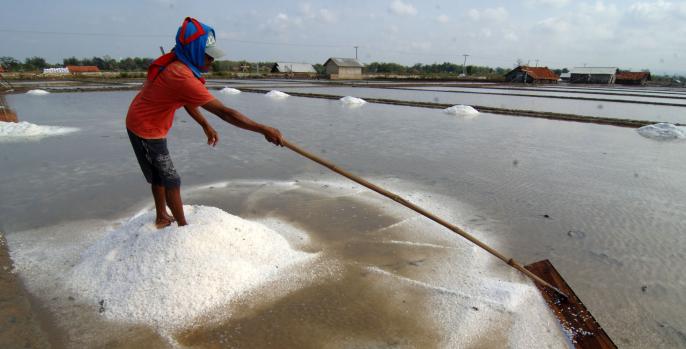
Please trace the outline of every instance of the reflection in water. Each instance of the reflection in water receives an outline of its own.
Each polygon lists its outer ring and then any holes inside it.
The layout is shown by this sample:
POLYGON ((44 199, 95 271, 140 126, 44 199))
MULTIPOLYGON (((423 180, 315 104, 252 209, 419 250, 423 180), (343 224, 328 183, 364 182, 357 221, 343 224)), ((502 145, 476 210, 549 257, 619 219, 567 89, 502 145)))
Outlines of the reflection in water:
MULTIPOLYGON (((361 176, 388 180, 401 179, 415 184, 422 190, 440 194, 469 205, 461 208, 433 197, 413 203, 448 208, 447 213, 464 212, 451 221, 482 232, 482 239, 525 263, 545 258, 550 259, 614 340, 624 348, 685 347, 686 319, 683 315, 686 286, 681 270, 686 224, 686 164, 682 160, 684 143, 651 141, 626 128, 484 114, 474 120, 464 120, 429 109, 372 104, 356 109, 343 108, 338 102, 294 97, 274 104, 259 94, 244 93, 234 96, 216 96, 261 122, 279 127, 290 139, 361 176)), ((59 93, 36 99, 25 95, 6 96, 14 109, 28 122, 82 128, 83 133, 31 143, 0 144, 0 230, 18 240, 25 230, 43 227, 44 234, 36 239, 35 252, 55 249, 53 237, 60 236, 60 225, 72 226, 74 221, 94 219, 114 220, 134 215, 149 198, 123 128, 123 119, 134 92, 103 92, 99 93, 59 93)), ((345 222, 336 212, 359 214, 367 207, 355 197, 344 206, 317 212, 315 202, 329 205, 329 196, 322 197, 323 183, 317 196, 302 190, 303 200, 293 194, 294 207, 272 204, 271 199, 254 194, 254 186, 239 195, 224 193, 217 187, 218 194, 188 195, 189 202, 217 206, 246 218, 286 222, 310 233, 306 236, 289 235, 294 248, 310 251, 325 251, 332 260, 343 261, 342 275, 348 275, 356 263, 376 276, 383 272, 392 273, 391 282, 399 282, 401 277, 429 283, 432 271, 451 267, 450 272, 470 280, 447 255, 472 255, 446 238, 445 230, 433 235, 426 221, 410 218, 374 231, 375 216, 366 214, 352 224, 365 233, 350 233, 355 240, 345 241, 345 222), (309 219, 288 221, 289 214, 308 214, 298 206, 314 208, 309 219)), ((209 150, 199 127, 180 114, 169 138, 170 150, 187 187, 243 177, 262 184, 266 181, 321 180, 325 171, 285 150, 267 145, 262 138, 219 122, 211 121, 223 137, 219 147, 209 150)), ((604 102, 603 114, 645 110, 657 113, 667 109, 636 105, 630 110, 604 102)), ((394 221, 404 215, 384 209, 381 220, 394 221)), ((571 109, 567 101, 550 101, 555 109, 571 109)), ((265 297, 257 297, 256 309, 269 309, 265 297)), ((583 102, 583 108, 597 110, 597 103, 583 102)), ((494 105, 509 98, 491 98, 494 105)), ((324 279, 320 285, 334 283, 336 279, 324 279)), ((432 313, 441 312, 442 307, 431 307, 432 313)), ((59 297, 67 303, 70 293, 59 297)), ((494 332, 482 337, 504 336, 494 332)), ((509 316, 493 317, 508 322, 509 316)), ((74 329, 84 336, 90 331, 74 329)), ((42 287, 48 288, 55 283, 45 282, 42 287)), ((289 232, 277 225, 275 231, 289 232)), ((304 289, 318 286, 309 282, 304 289)))

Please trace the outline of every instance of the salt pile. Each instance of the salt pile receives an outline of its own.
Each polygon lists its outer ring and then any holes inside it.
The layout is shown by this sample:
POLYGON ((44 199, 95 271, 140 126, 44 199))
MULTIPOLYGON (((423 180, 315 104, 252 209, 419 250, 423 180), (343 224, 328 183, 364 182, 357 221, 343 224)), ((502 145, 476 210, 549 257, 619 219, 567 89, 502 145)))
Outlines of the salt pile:
POLYGON ((678 127, 673 124, 669 123, 658 123, 651 125, 647 125, 637 129, 637 131, 641 136, 652 139, 662 141, 669 140, 682 139, 686 139, 686 129, 678 127))
POLYGON ((286 268, 309 259, 315 255, 293 250, 282 236, 261 224, 244 220, 213 207, 195 206, 184 206, 189 225, 184 227, 170 226, 158 231, 152 224, 155 216, 154 211, 147 212, 125 223, 98 241, 82 253, 80 260, 67 277, 67 284, 84 298, 100 309, 107 318, 129 322, 143 323, 162 328, 171 328, 185 324, 197 317, 217 307, 228 304, 235 298, 275 278, 278 273, 286 273, 286 268))
POLYGON ((267 93, 266 94, 267 97, 274 99, 283 99, 289 97, 289 95, 283 92, 276 90, 272 90, 267 93))
POLYGON ((233 88, 225 87, 219 91, 221 94, 230 95, 240 94, 241 92, 240 90, 233 88))
POLYGON ((476 109, 470 106, 464 105, 454 105, 454 106, 444 109, 444 113, 452 115, 461 116, 473 116, 471 117, 478 115, 479 113, 476 109))
POLYGON ((30 95, 39 96, 50 94, 48 91, 40 89, 34 89, 26 92, 26 94, 30 95))
POLYGON ((36 140, 48 136, 62 135, 78 131, 79 128, 54 126, 45 126, 37 125, 24 121, 16 123, 12 122, 4 122, 0 121, 0 142, 8 142, 24 140, 36 140))
POLYGON ((346 97, 342 97, 339 101, 343 104, 347 106, 354 107, 361 106, 367 103, 364 99, 359 98, 350 96, 344 96, 346 97))

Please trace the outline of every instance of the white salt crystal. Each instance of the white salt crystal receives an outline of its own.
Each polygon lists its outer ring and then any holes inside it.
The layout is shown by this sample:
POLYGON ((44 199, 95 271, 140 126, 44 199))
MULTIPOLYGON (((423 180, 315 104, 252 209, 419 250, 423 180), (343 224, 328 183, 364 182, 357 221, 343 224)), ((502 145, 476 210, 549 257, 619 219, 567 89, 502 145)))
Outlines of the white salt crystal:
POLYGON ((349 106, 359 106, 363 105, 367 103, 364 99, 359 98, 350 96, 344 96, 346 97, 342 97, 339 101, 343 104, 349 106))
POLYGON ((656 123, 658 124, 647 125, 637 129, 637 131, 641 136, 652 139, 662 141, 669 140, 682 139, 686 139, 686 130, 675 125, 670 123, 656 123))
POLYGON ((122 321, 145 323, 158 327, 169 328, 184 324, 214 308, 227 304, 234 298, 273 279, 288 266, 307 260, 314 255, 293 250, 281 235, 261 224, 245 220, 214 207, 194 206, 184 206, 189 225, 181 227, 174 225, 158 230, 153 225, 155 213, 151 211, 137 217, 117 228, 82 253, 80 261, 75 265, 68 277, 68 284, 82 296, 95 304, 104 304, 103 314, 109 318, 122 321))
POLYGON ((470 106, 466 105, 454 105, 454 106, 444 109, 444 113, 459 116, 475 116, 479 114, 479 112, 474 108, 470 106))
POLYGON ((283 92, 276 90, 271 90, 265 95, 268 97, 274 99, 283 99, 289 97, 289 95, 283 92))
POLYGON ((27 140, 36 140, 48 136, 62 135, 78 131, 79 128, 55 126, 45 126, 37 125, 24 121, 16 123, 12 122, 4 122, 0 121, 0 142, 11 142, 27 140))
POLYGON ((40 89, 34 89, 26 92, 26 94, 31 95, 40 96, 50 94, 48 91, 40 89))
POLYGON ((233 95, 240 94, 241 92, 240 90, 233 88, 227 87, 225 87, 219 91, 222 94, 229 95, 233 95))

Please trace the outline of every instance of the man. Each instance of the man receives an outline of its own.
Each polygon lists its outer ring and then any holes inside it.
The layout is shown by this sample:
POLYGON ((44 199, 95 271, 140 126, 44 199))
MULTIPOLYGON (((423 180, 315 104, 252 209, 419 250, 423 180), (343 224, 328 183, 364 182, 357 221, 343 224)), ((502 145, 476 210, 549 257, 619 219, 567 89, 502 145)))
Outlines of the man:
POLYGON ((203 129, 211 146, 215 146, 218 141, 218 134, 201 114, 197 107, 204 108, 230 124, 244 129, 263 134, 269 142, 283 147, 283 137, 277 129, 257 123, 241 113, 225 106, 210 93, 205 86, 201 73, 207 71, 214 60, 225 54, 216 46, 214 29, 190 17, 185 19, 176 36, 176 45, 171 52, 160 57, 152 63, 148 70, 147 80, 131 104, 126 117, 126 125, 128 134, 136 156, 145 177, 151 185, 156 211, 156 225, 158 229, 165 227, 176 221, 179 227, 187 224, 184 214, 180 191, 180 178, 173 165, 167 149, 166 136, 173 123, 175 111, 182 106, 203 129), (167 204, 171 210, 173 217, 168 214, 166 208, 167 204))

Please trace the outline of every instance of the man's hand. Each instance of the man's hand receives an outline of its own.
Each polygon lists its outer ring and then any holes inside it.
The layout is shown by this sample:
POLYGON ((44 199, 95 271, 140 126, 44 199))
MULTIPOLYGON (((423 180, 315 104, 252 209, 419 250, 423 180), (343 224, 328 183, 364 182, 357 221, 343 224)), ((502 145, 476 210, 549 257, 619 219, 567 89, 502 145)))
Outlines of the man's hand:
POLYGON ((207 137, 207 144, 213 147, 217 144, 219 140, 219 136, 215 129, 214 130, 211 126, 207 125, 206 127, 202 127, 207 137))
POLYGON ((263 126, 263 128, 261 131, 267 140, 268 141, 278 146, 283 146, 283 137, 281 133, 278 129, 267 126, 263 126))
POLYGON ((233 125, 244 129, 263 134, 267 141, 279 146, 284 146, 284 139, 279 130, 268 126, 257 123, 238 111, 224 106, 223 103, 216 99, 215 99, 203 105, 202 107, 212 113, 218 116, 223 120, 233 125))

